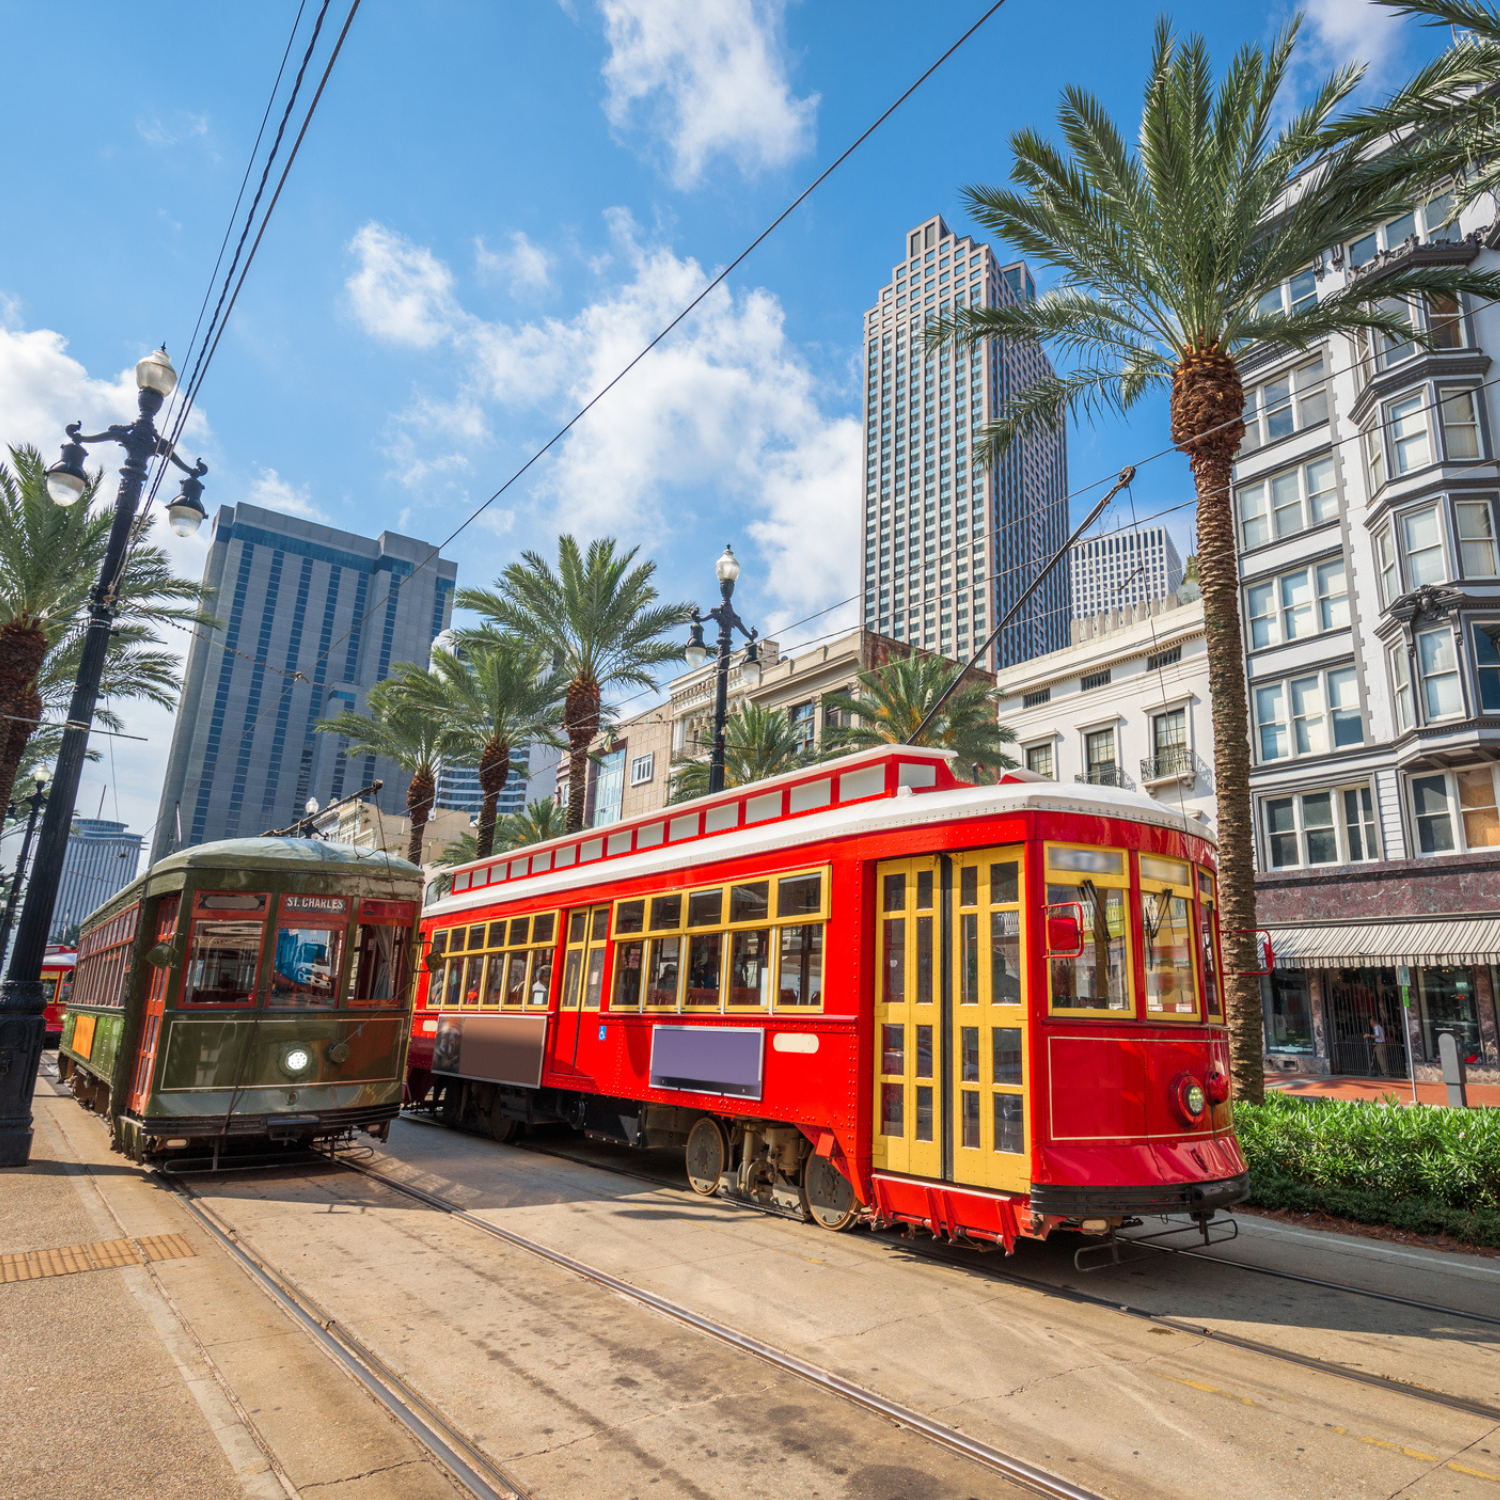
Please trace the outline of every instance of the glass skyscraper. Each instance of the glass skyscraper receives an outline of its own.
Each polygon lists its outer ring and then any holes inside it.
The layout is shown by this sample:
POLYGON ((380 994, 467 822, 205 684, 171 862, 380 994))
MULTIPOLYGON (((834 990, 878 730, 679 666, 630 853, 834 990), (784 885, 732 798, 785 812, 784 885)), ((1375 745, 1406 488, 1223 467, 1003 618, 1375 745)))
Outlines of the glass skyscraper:
MULTIPOLYGON (((1040 349, 988 338, 972 351, 925 351, 922 332, 930 319, 958 308, 1023 304, 1035 296, 1034 283, 1024 263, 1000 264, 989 247, 952 234, 939 216, 908 231, 907 253, 866 318, 863 626, 954 658, 967 658, 1068 536, 1066 439, 1063 430, 1018 440, 998 463, 985 468, 974 461, 972 442, 1012 393, 1052 371, 1040 349)), ((1071 609, 1067 560, 1061 560, 981 665, 991 670, 1061 648, 1069 642, 1071 609)))

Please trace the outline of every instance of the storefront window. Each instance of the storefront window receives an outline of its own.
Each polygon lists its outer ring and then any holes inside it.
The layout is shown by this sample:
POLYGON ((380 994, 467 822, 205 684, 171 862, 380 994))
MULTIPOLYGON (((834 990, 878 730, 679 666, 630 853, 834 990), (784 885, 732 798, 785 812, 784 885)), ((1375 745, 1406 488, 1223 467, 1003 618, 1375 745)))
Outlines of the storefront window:
POLYGON ((1303 971, 1275 970, 1262 979, 1266 1046, 1268 1051, 1284 1053, 1312 1053, 1313 1044, 1307 976, 1303 971))
POLYGON ((1484 1064, 1483 1044, 1479 1028, 1473 970, 1465 967, 1439 968, 1425 967, 1417 970, 1423 1055, 1427 1062, 1439 1062, 1439 1037, 1442 1032, 1453 1032, 1461 1055, 1475 1065, 1484 1064))

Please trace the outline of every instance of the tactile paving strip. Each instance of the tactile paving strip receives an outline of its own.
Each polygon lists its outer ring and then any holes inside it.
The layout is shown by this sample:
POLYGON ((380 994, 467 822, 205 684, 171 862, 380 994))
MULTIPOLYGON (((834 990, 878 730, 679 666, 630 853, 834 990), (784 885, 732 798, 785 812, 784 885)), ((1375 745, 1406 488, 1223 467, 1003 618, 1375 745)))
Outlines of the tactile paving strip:
POLYGON ((0 1254, 0 1284, 195 1256, 196 1252, 181 1233, 116 1240, 19 1253, 0 1254))

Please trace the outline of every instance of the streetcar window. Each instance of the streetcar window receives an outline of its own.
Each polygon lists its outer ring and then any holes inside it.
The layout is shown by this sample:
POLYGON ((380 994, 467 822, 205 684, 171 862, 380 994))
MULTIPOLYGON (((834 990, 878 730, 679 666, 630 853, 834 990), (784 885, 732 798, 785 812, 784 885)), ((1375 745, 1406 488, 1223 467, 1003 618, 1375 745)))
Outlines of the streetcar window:
POLYGON ((568 932, 568 944, 575 944, 584 942, 586 937, 587 911, 583 910, 576 910, 570 914, 568 932))
MULTIPOLYGON (((965 1005, 978 1005, 980 991, 978 913, 961 913, 959 917, 960 959, 960 1004, 965 1005)), ((970 867, 963 871, 964 876, 975 875, 976 897, 977 901, 977 869, 970 867)))
POLYGON ((980 1106, 981 1100, 978 1091, 962 1091, 962 1136, 961 1143, 964 1148, 977 1150, 981 1148, 980 1106))
POLYGON ((979 1045, 979 1028, 975 1027, 960 1027, 961 1044, 960 1048, 961 1082, 978 1082, 980 1078, 979 1045))
MULTIPOLYGON (((548 949, 535 950, 531 973, 530 992, 530 1004, 535 1007, 546 1007, 549 1003, 553 964, 552 950, 548 949)), ((546 920, 550 926, 553 919, 549 916, 546 920)))
POLYGON ((929 871, 918 871, 916 882, 916 907, 920 910, 931 910, 933 903, 933 873, 929 871))
POLYGON ((542 915, 538 915, 534 920, 533 939, 534 944, 550 944, 554 939, 554 933, 556 917, 555 912, 542 915))
POLYGON ((449 934, 447 930, 440 930, 433 933, 430 948, 430 954, 439 956, 445 953, 449 934))
POLYGON ((482 949, 485 945, 485 927, 481 925, 468 928, 468 935, 467 946, 469 950, 482 949))
POLYGON ((198 910, 193 924, 184 1005, 242 1005, 250 1003, 255 993, 268 901, 266 894, 200 894, 197 900, 198 910))
POLYGON ((584 952, 582 949, 570 950, 567 954, 563 986, 562 1007, 567 1008, 576 1008, 578 1004, 584 952))
POLYGON ((650 942, 647 972, 647 1005, 660 1007, 676 1007, 677 999, 681 938, 674 936, 654 939, 650 942))
POLYGON ((916 1111, 914 1139, 921 1142, 932 1142, 934 1138, 933 1131, 933 1090, 931 1086, 917 1086, 915 1090, 916 1111))
POLYGON ((1082 952, 1074 957, 1053 957, 1050 962, 1053 1009, 1126 1011, 1130 1008, 1124 890, 1100 888, 1088 879, 1077 885, 1049 884, 1047 899, 1050 905, 1076 904, 1082 909, 1082 952))
POLYGON ((1023 1096, 1016 1094, 995 1094, 994 1099, 994 1151, 1024 1155, 1024 1111, 1023 1096))
POLYGON ((443 997, 443 1008, 458 1008, 462 996, 464 962, 463 958, 449 959, 446 974, 446 981, 443 997))
POLYGON ((915 1027, 916 1037, 915 1076, 920 1079, 933 1077, 933 1052, 932 1041, 933 1029, 931 1025, 920 1024, 915 1027))
POLYGON ((929 916, 917 916, 916 921, 916 952, 915 956, 916 1004, 931 1004, 934 998, 933 985, 933 918, 929 916))
POLYGON ((1223 1008, 1217 941, 1217 913, 1213 878, 1201 870, 1198 875, 1201 913, 1200 932, 1200 954, 1203 966, 1204 984, 1208 1015, 1213 1018, 1222 1018, 1223 1008))
POLYGON ((305 926, 296 919, 284 917, 277 929, 268 1000, 273 1008, 333 1008, 337 1003, 337 984, 340 973, 345 933, 343 927, 305 926))
POLYGON ((485 1007, 496 1007, 500 1005, 505 992, 504 973, 504 954, 496 954, 491 958, 486 975, 485 990, 482 1003, 485 1007))
POLYGON ((1020 899, 1019 890, 1019 861, 1012 860, 990 864, 990 902, 994 905, 1018 903, 1020 899))
POLYGON ((602 941, 607 935, 609 907, 596 907, 592 913, 591 941, 596 942, 602 941))
POLYGON ((486 946, 490 948, 503 947, 505 942, 506 924, 503 920, 490 923, 487 935, 486 946))
POLYGON ((1018 1005, 1022 1003, 1020 950, 1021 946, 1020 914, 1018 910, 998 910, 990 913, 991 975, 992 1003, 1006 1005, 1018 1005))
POLYGON ((771 966, 770 934, 767 929, 735 932, 732 936, 729 1004, 738 1007, 764 1006, 770 1000, 771 966))
POLYGON ((822 1002, 823 925, 784 926, 780 931, 780 946, 778 1003, 783 1006, 817 1006, 822 1002))
POLYGON ((906 896, 906 877, 904 873, 887 874, 884 879, 884 910, 888 912, 901 912, 905 910, 906 896))
POLYGON ((617 935, 643 932, 645 925, 645 900, 638 900, 622 902, 617 906, 615 928, 617 935))
POLYGON ((616 953, 614 977, 614 989, 611 1001, 611 1009, 637 1008, 640 1004, 643 970, 644 942, 633 942, 619 945, 616 953))
POLYGON ((1050 870, 1102 876, 1123 878, 1125 874, 1125 857, 1123 851, 1085 848, 1071 848, 1053 847, 1048 849, 1047 862, 1050 870))
POLYGON ((1197 1014, 1196 978, 1192 953, 1193 936, 1190 904, 1186 898, 1169 888, 1159 891, 1142 890, 1142 933, 1145 959, 1146 1007, 1148 1013, 1193 1016, 1197 1014))
POLYGON ((1020 1028, 998 1028, 992 1028, 992 1083, 1020 1085, 1023 1081, 1022 1070, 1022 1033, 1020 1028))
POLYGON ((525 945, 529 937, 530 917, 520 917, 512 920, 509 925, 509 942, 510 946, 525 945))
POLYGON ((695 1007, 718 1007, 720 996, 720 981, 722 962, 722 935, 716 932, 693 934, 689 941, 688 972, 685 1005, 695 1007))
POLYGON ((778 917, 816 916, 822 913, 822 875, 817 873, 780 879, 778 883, 778 917))
POLYGON ((905 1070, 905 1026, 900 1024, 883 1024, 881 1028, 882 1042, 881 1072, 885 1074, 903 1075, 905 1070))
POLYGON ((731 886, 730 923, 763 922, 769 917, 769 881, 731 886))
POLYGON ((881 1119, 881 1133, 888 1136, 901 1137, 904 1132, 904 1084, 886 1082, 881 1085, 882 1104, 881 1119))
POLYGON ((905 1004, 906 980, 906 919, 902 916, 886 919, 884 923, 884 942, 885 958, 882 1000, 888 1004, 905 1004))
POLYGON ((483 970, 485 959, 481 956, 472 956, 467 961, 462 1003, 465 1008, 478 1008, 481 1002, 483 970))
POLYGON ((654 897, 651 902, 650 915, 650 929, 656 931, 675 929, 681 925, 682 899, 680 895, 654 897))
POLYGON ((1190 895, 1190 883, 1189 865, 1185 862, 1142 854, 1140 861, 1142 879, 1162 882, 1181 889, 1187 888, 1190 895))
POLYGON ((692 928, 716 926, 720 923, 722 911, 722 889, 692 893, 688 899, 687 927, 692 928))
POLYGON ((977 866, 967 865, 962 868, 960 875, 960 905, 964 907, 976 905, 978 900, 978 877, 979 871, 977 866))

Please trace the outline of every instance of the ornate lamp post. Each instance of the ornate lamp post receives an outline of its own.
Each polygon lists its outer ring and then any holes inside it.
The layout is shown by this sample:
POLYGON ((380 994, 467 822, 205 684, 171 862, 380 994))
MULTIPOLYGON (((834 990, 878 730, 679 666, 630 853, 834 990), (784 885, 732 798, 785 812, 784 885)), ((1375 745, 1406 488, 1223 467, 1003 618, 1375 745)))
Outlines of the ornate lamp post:
POLYGON ((0 1166, 26 1165, 32 1137, 31 1102, 42 1045, 44 997, 40 971, 117 601, 117 588, 150 459, 165 455, 185 474, 180 493, 167 508, 171 527, 180 536, 192 535, 205 517, 201 479, 208 467, 200 460, 190 468, 154 426, 154 418, 178 381, 163 347, 140 360, 136 368, 139 416, 131 425, 114 424, 101 434, 83 437, 80 423, 70 424, 60 460, 47 471, 48 494, 58 505, 73 505, 83 496, 88 481, 83 467, 88 445, 117 442, 125 451, 110 534, 99 579, 92 593, 87 633, 43 820, 36 862, 20 918, 14 955, 0 994, 0 1166))
MULTIPOLYGON (((47 787, 51 774, 44 766, 35 772, 35 790, 31 797, 20 799, 20 804, 29 808, 29 815, 20 853, 13 872, 3 914, 0 918, 0 959, 2 959, 8 942, 20 889, 24 879, 32 841, 38 817, 47 795, 47 787)), ((13 816, 18 813, 17 803, 11 803, 13 816)))
MULTIPOLYGON (((757 631, 748 628, 733 609, 731 598, 741 567, 728 544, 715 566, 723 600, 705 616, 719 624, 717 648, 713 749, 710 764, 709 792, 723 791, 727 710, 727 686, 733 642, 732 630, 737 629, 748 639, 741 670, 752 688, 759 684, 761 673, 757 631)), ((706 660, 708 653, 704 638, 703 615, 695 608, 685 656, 690 666, 696 668, 706 660)))

